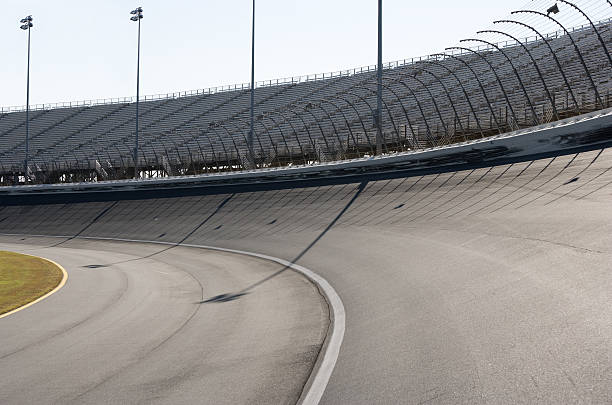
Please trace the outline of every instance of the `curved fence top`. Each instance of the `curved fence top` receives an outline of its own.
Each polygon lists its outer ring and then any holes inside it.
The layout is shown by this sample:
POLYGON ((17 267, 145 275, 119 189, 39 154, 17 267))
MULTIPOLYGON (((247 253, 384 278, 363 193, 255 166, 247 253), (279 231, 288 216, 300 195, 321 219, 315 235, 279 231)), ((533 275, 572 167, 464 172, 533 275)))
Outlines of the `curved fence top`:
MULTIPOLYGON (((256 88, 287 85, 351 76, 358 74, 373 72, 377 70, 377 65, 369 65, 350 69, 324 73, 311 74, 291 77, 260 81, 256 82, 256 88)), ((217 93, 246 90, 250 89, 250 83, 241 83, 200 89, 141 96, 140 101, 151 101, 173 99, 184 97, 208 95, 217 93)), ((134 96, 96 99, 37 104, 30 105, 29 110, 45 110, 115 104, 127 104, 137 101, 134 96)), ((439 56, 426 55, 424 56, 410 58, 384 63, 383 68, 387 70, 411 65, 426 60, 438 59, 439 56)), ((0 113, 4 114, 9 113, 26 111, 26 105, 0 107, 0 113)), ((536 43, 543 40, 537 36, 521 37, 522 44, 536 43)), ((501 49, 518 45, 516 41, 510 40, 493 44, 501 49)), ((495 49, 491 45, 482 45, 471 46, 468 48, 478 52, 495 49)), ((590 25, 586 23, 568 29, 570 33, 590 29, 590 25)), ((551 33, 545 34, 545 38, 558 38, 566 33, 560 29, 551 33)), ((457 49, 449 49, 444 52, 450 55, 461 55, 467 52, 457 49)), ((596 25, 609 23, 612 19, 611 17, 595 22, 596 25)))

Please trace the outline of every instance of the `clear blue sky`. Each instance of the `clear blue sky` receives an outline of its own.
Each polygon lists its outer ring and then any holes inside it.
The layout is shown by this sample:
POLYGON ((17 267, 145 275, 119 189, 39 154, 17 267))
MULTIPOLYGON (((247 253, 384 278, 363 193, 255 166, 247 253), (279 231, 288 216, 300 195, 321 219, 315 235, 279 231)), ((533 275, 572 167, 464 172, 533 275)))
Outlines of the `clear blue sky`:
MULTIPOLYGON (((28 14, 33 14, 31 89, 31 104, 126 96, 135 94, 136 48, 136 23, 129 21, 129 11, 139 5, 143 6, 145 17, 142 22, 141 94, 152 94, 203 88, 220 85, 248 82, 250 77, 250 32, 251 0, 197 1, 140 0, 132 4, 123 0, 88 1, 80 0, 2 0, 0 19, 0 54, 3 60, 0 75, 0 106, 25 105, 26 33, 19 29, 19 19, 28 14)), ((340 70, 376 63, 376 0, 258 0, 256 15, 256 81, 340 70)), ((507 16, 509 11, 531 3, 526 0, 447 0, 427 1, 384 0, 384 61, 390 61, 437 52, 486 27, 495 19, 507 16)))

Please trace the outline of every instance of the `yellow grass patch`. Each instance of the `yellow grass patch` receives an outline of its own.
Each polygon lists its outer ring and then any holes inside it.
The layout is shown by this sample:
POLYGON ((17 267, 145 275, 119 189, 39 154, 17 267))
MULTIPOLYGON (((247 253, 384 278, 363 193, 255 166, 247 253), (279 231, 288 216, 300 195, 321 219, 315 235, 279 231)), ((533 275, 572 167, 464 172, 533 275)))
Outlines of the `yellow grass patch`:
POLYGON ((0 251, 0 314, 6 313, 29 303, 44 295, 55 288, 60 283, 63 278, 63 274, 62 270, 52 263, 43 259, 11 252, 0 251))

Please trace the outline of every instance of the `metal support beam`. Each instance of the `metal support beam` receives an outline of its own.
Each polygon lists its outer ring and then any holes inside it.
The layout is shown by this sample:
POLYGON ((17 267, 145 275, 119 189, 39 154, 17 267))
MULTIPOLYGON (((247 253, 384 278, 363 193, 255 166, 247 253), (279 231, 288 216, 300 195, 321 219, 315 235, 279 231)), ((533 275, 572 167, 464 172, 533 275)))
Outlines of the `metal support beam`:
MULTIPOLYGON (((272 117, 271 117, 269 113, 266 113, 262 120, 266 118, 272 121, 274 125, 279 131, 283 140, 283 142, 287 151, 290 163, 293 164, 293 160, 291 155, 291 151, 286 138, 284 132, 276 120, 272 117)), ((280 162, 279 160, 279 164, 281 164, 280 162)))
POLYGON ((558 0, 561 2, 570 6, 576 10, 586 18, 596 34, 600 43, 601 43, 603 49, 607 57, 610 64, 611 66, 612 64, 612 58, 610 55, 606 45, 602 37, 601 36, 599 31, 591 20, 586 13, 585 13, 577 6, 575 4, 565 0, 558 0))
POLYGON ((254 96, 255 84, 254 80, 255 58, 255 0, 252 0, 252 26, 251 57, 251 78, 250 101, 250 128, 248 138, 247 137, 248 159, 249 163, 254 165, 253 141, 254 133, 254 96))
MULTIPOLYGON (((419 70, 420 69, 424 72, 432 76, 441 86, 452 108, 455 117, 459 117, 458 113, 456 109, 453 101, 450 94, 449 90, 440 78, 432 72, 422 66, 419 66, 419 70)), ((459 120, 459 124, 460 130, 461 130, 465 132, 462 124, 460 118, 459 120)))
POLYGON ((315 141, 312 137, 309 127, 310 126, 306 123, 301 114, 300 114, 296 111, 293 109, 289 108, 286 110, 290 112, 301 121, 304 129, 305 129, 309 139, 311 147, 312 147, 314 152, 315 145, 315 141))
MULTIPOLYGON (((383 99, 381 100, 385 110, 387 110, 388 115, 394 130, 399 140, 399 132, 396 125, 390 110, 385 100, 383 99)), ((352 92, 347 91, 346 94, 352 95, 357 97, 369 107, 371 111, 373 110, 369 103, 368 103, 366 99, 359 95, 352 92)), ((353 88, 358 89, 363 89, 373 94, 377 94, 378 92, 373 90, 369 88, 364 85, 358 85, 353 88)), ((387 144, 385 139, 381 135, 381 141, 384 152, 388 152, 387 144)), ((383 87, 382 83, 380 83, 380 86, 383 87)), ((382 109, 381 112, 382 117, 382 109)))
MULTIPOLYGON (((253 165, 253 168, 256 168, 255 153, 254 146, 254 142, 257 141, 259 145, 260 155, 263 156, 264 150, 261 140, 259 136, 255 136, 254 123, 253 126, 253 137, 251 140, 251 149, 247 151, 250 155, 252 153, 252 157, 248 157, 249 163, 253 165)), ((235 116, 233 119, 226 122, 228 124, 232 124, 236 128, 241 131, 243 130, 235 124, 234 121, 238 121, 246 128, 250 128, 249 123, 242 119, 235 116)), ((246 140, 247 138, 247 149, 248 147, 248 136, 249 132, 247 130, 246 140)))
MULTIPOLYGON (((368 143, 369 150, 373 155, 375 152, 369 139, 367 135, 367 128, 355 104, 343 96, 345 94, 337 94, 332 96, 333 99, 338 99, 343 101, 354 111, 363 131, 365 137, 368 143)), ((358 144, 354 137, 353 138, 355 143, 358 144)), ((352 131, 350 131, 350 125, 349 130, 352 135, 352 131)))
POLYGON ((437 103, 436 98, 431 91, 428 86, 417 77, 416 73, 411 76, 408 77, 411 78, 415 80, 426 90, 430 97, 437 113, 438 117, 446 135, 448 135, 448 130, 445 122, 437 103))
POLYGON ((522 22, 517 21, 513 20, 499 20, 494 22, 494 24, 501 23, 509 23, 513 24, 520 25, 529 29, 542 39, 547 46, 557 66, 566 86, 568 89, 577 112, 580 113, 580 108, 572 88, 571 87, 563 69, 560 62, 557 57, 547 37, 543 35, 537 30, 531 26, 522 22))
POLYGON ((140 56, 141 30, 141 21, 143 17, 143 11, 142 7, 139 7, 131 12, 132 16, 130 20, 138 22, 138 31, 137 54, 137 81, 136 85, 137 89, 136 96, 135 132, 135 144, 133 153, 134 167, 134 179, 138 179, 139 175, 138 163, 139 151, 139 100, 140 56))
POLYGON ((479 34, 484 33, 491 33, 496 34, 503 35, 512 39, 524 49, 531 60, 540 80, 542 83, 548 99, 551 104, 553 113, 556 120, 560 117, 556 108, 555 101, 552 96, 547 85, 543 75, 540 70, 538 65, 530 50, 524 45, 522 41, 511 35, 501 31, 493 30, 484 30, 476 32, 479 34))
MULTIPOLYGON (((304 161, 306 161, 306 157, 304 149, 300 140, 298 134, 297 130, 293 124, 285 115, 278 111, 269 111, 268 116, 271 120, 276 123, 271 117, 269 117, 269 114, 276 114, 280 116, 283 120, 283 123, 287 123, 291 128, 298 144, 298 146, 303 157, 304 161)), ((278 124, 279 128, 280 130, 280 124, 279 126, 278 124)))
MULTIPOLYGON (((364 122, 355 104, 350 101, 344 97, 340 97, 340 95, 344 96, 348 95, 353 96, 358 98, 369 108, 370 112, 369 116, 376 118, 376 110, 367 102, 364 98, 359 95, 346 90, 342 93, 335 95, 334 98, 340 98, 346 102, 351 105, 352 109, 355 111, 364 131, 364 135, 367 141, 371 152, 374 156, 376 153, 376 136, 373 144, 370 140, 368 134, 367 127, 364 122)), ((363 88, 369 91, 373 91, 369 89, 363 88)), ((356 88, 357 86, 352 87, 356 88)), ((375 91, 372 93, 376 93, 375 91)))
MULTIPOLYGON (((407 122, 407 124, 410 129, 410 130, 414 140, 415 138, 415 134, 409 115, 401 98, 396 91, 393 90, 393 88, 387 85, 383 84, 383 87, 392 94, 393 94, 396 99, 399 103, 401 107, 407 122)), ((403 151, 404 150, 403 146, 401 146, 401 150, 403 151)), ((395 80, 389 79, 387 80, 391 81, 395 80)))
POLYGON ((542 16, 554 22, 561 27, 564 32, 568 37, 572 43, 578 57, 592 86, 595 95, 596 101, 600 104, 601 108, 604 108, 604 105, 602 101, 597 87, 588 68, 581 52, 579 48, 571 35, 565 27, 559 21, 547 14, 542 13, 537 11, 529 10, 517 10, 519 11, 514 11, 510 14, 533 14, 542 16))
MULTIPOLYGON (((328 110, 327 110, 320 104, 312 104, 316 107, 323 111, 332 125, 333 131, 336 136, 339 145, 341 145, 341 140, 339 136, 338 130, 335 124, 333 119, 330 114, 328 110)), ((325 140, 326 146, 329 152, 330 148, 329 145, 326 139, 325 140)))
POLYGON ((492 104, 489 99, 482 83, 479 76, 466 61, 458 57, 451 54, 434 54, 431 56, 436 56, 449 57, 460 62, 465 65, 475 78, 483 95, 485 101, 490 111, 491 115, 500 134, 503 132, 501 127, 495 114, 492 104))
POLYGON ((426 127, 426 133, 428 140, 429 140, 433 143, 434 143, 432 138, 431 137, 432 134, 430 126, 424 113, 424 111, 421 104, 419 99, 414 92, 411 87, 400 79, 400 80, 396 81, 407 89, 414 99, 417 105, 423 119, 424 123, 426 127))
POLYGON ((469 48, 463 47, 450 47, 445 50, 451 50, 456 49, 469 52, 474 54, 483 60, 487 64, 494 75, 498 83, 506 101, 507 105, 516 124, 518 125, 518 120, 516 116, 513 108, 511 104, 507 93, 500 78, 492 64, 481 54, 469 48))
MULTIPOLYGON (((344 112, 341 107, 340 107, 335 103, 327 99, 321 99, 317 102, 327 103, 333 106, 341 114, 345 122, 345 124, 349 132, 349 134, 352 139, 355 146, 358 157, 361 157, 360 153, 359 155, 358 145, 354 136, 349 122, 344 112)), ((347 141, 347 150, 349 146, 349 145, 347 141)), ((350 105, 349 101, 344 101, 346 102, 350 105)), ((358 118, 361 120, 359 116, 358 118)))
MULTIPOLYGON (((327 148, 329 149, 329 144, 326 137, 322 127, 321 128, 320 120, 314 114, 311 110, 311 109, 306 106, 304 110, 306 112, 313 118, 318 127, 324 142, 327 148)), ((312 146, 316 149, 316 144, 312 146)), ((312 105, 315 106, 314 102, 312 105)), ((325 112, 324 108, 323 111, 325 112)))
POLYGON ((538 125, 540 122, 536 113, 535 108, 528 94, 520 75, 518 73, 514 64, 511 59, 502 48, 497 45, 485 40, 474 38, 470 38, 461 40, 460 42, 466 42, 470 41, 483 43, 492 47, 502 54, 507 61, 510 65, 515 75, 522 90, 526 100, 530 107, 534 120, 535 125, 538 125))
POLYGON ((33 19, 31 15, 24 18, 20 21, 23 24, 19 27, 23 30, 27 30, 28 34, 27 45, 27 68, 26 91, 26 115, 25 126, 26 132, 25 136, 24 171, 24 182, 28 184, 29 178, 29 116, 30 82, 30 53, 31 33, 31 29, 33 26, 33 19))
MULTIPOLYGON (((471 99, 467 93, 466 89, 461 81, 454 72, 445 65, 435 60, 428 59, 424 62, 441 67, 447 71, 448 73, 452 75, 457 82, 461 88, 465 98, 475 119, 475 121, 480 132, 483 138, 483 130, 481 126, 480 121, 472 104, 471 99)), ((436 57, 441 54, 430 55, 436 57)), ((460 121, 461 128, 462 126, 460 121)))
POLYGON ((201 135, 202 134, 206 137, 211 148, 213 154, 213 158, 215 162, 218 171, 219 167, 219 163, 217 153, 209 136, 207 131, 201 131, 201 135))
POLYGON ((378 51, 377 74, 377 81, 378 85, 377 92, 377 103, 376 116, 375 114, 377 132, 376 139, 376 154, 379 155, 383 153, 382 138, 382 97, 383 99, 382 90, 382 20, 382 0, 378 0, 378 51))

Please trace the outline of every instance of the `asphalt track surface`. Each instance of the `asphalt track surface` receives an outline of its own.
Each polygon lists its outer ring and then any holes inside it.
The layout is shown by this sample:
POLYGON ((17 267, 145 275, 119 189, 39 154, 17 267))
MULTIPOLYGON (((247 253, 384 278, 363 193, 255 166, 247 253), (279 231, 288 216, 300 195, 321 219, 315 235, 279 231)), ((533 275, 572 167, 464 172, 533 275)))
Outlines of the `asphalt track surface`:
MULTIPOLYGON (((98 245, 78 238, 93 237, 140 239, 208 245, 258 252, 294 261, 322 275, 338 291, 346 310, 346 331, 338 359, 321 404, 416 403, 612 403, 612 148, 499 166, 397 179, 307 188, 166 199, 2 208, 0 212, 0 231, 5 233, 67 235, 73 238, 56 239, 64 248, 86 243, 95 251, 98 245)), ((210 290, 209 296, 237 292, 236 287, 220 285, 210 290)), ((272 277, 252 290, 271 287, 272 277)), ((20 243, 42 243, 36 238, 27 238, 20 243)), ((4 242, 16 242, 20 237, 3 237, 4 242)), ((245 297, 218 306, 237 304, 245 297)))
POLYGON ((326 332, 328 306, 311 283, 296 273, 288 271, 261 287, 258 291, 228 302, 202 302, 210 291, 240 289, 274 273, 280 267, 267 261, 231 254, 184 248, 174 248, 152 256, 159 248, 143 245, 118 246, 111 243, 78 242, 71 247, 47 247, 39 240, 40 247, 17 244, 0 244, 0 248, 48 257, 64 265, 69 274, 68 282, 61 290, 35 305, 0 320, 0 404, 76 403, 107 404, 162 403, 166 404, 227 403, 296 403, 308 378, 326 332))

